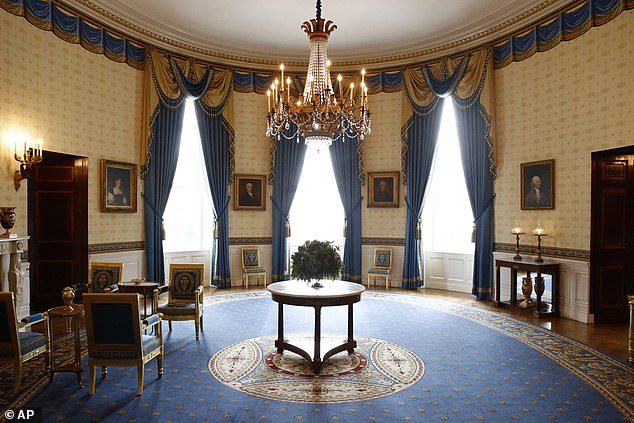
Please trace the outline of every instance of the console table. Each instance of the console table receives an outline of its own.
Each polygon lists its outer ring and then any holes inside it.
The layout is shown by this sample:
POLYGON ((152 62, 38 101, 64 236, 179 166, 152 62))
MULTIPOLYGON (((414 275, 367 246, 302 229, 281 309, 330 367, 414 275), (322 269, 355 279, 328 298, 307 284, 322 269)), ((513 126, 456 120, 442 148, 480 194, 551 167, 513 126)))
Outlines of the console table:
POLYGON ((365 289, 363 285, 352 282, 321 280, 323 287, 313 288, 305 282, 293 280, 273 283, 266 287, 271 292, 273 301, 278 302, 278 337, 274 344, 279 354, 286 350, 296 353, 310 362, 315 373, 321 373, 322 363, 335 354, 345 350, 349 353, 353 353, 354 349, 357 345, 353 337, 353 304, 360 301, 362 293, 365 289), (315 311, 314 342, 314 352, 312 357, 308 352, 284 340, 284 327, 283 308, 284 304, 289 305, 313 307, 315 311), (348 305, 348 333, 347 340, 342 344, 333 348, 324 354, 322 359, 320 348, 321 340, 321 308, 329 306, 341 306, 348 305))
POLYGON ((505 304, 500 301, 500 268, 504 267, 509 268, 511 273, 510 284, 510 301, 511 305, 517 305, 517 275, 518 271, 526 272, 529 279, 532 273, 536 273, 536 278, 541 278, 544 273, 552 276, 552 303, 549 307, 541 301, 541 292, 536 292, 536 303, 534 311, 535 316, 539 318, 545 315, 558 314, 559 278, 559 263, 547 260, 541 263, 538 263, 531 259, 521 260, 509 260, 499 259, 495 261, 496 270, 495 293, 495 305, 502 308, 505 304))

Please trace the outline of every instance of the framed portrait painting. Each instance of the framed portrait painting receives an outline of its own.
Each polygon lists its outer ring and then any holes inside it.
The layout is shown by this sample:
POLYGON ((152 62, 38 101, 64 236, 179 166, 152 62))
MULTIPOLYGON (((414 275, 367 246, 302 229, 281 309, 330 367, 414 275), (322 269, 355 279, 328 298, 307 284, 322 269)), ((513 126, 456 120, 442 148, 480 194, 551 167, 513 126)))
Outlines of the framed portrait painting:
POLYGON ((520 165, 521 186, 520 187, 521 209, 526 210, 554 209, 555 199, 554 159, 534 162, 524 163, 520 165))
POLYGON ((101 212, 131 212, 133 213, 137 211, 137 165, 135 164, 106 160, 101 160, 101 212))
POLYGON ((234 185, 234 210, 266 210, 266 175, 236 175, 234 185))
POLYGON ((394 172, 368 172, 368 207, 388 207, 399 208, 399 171, 394 172))

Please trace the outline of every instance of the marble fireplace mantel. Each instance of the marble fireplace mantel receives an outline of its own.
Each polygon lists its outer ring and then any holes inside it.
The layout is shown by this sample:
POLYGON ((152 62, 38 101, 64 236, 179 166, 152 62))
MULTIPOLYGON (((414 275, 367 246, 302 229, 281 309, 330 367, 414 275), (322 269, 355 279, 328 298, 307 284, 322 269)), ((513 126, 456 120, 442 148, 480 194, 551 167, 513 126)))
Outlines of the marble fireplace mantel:
POLYGON ((0 278, 2 291, 10 291, 14 293, 16 301, 16 312, 19 319, 30 315, 30 289, 29 262, 21 262, 21 255, 28 244, 29 236, 20 236, 13 238, 0 238, 0 278))

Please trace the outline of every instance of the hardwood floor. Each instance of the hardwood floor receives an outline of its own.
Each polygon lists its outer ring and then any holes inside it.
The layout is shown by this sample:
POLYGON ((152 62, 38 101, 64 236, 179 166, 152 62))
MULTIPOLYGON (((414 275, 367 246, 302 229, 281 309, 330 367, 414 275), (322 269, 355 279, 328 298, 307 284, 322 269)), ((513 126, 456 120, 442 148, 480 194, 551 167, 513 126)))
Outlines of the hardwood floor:
MULTIPOLYGON (((509 314, 519 319, 532 323, 582 342, 625 362, 628 362, 628 324, 587 324, 556 316, 550 316, 539 319, 533 317, 532 312, 516 308, 499 308, 494 306, 492 302, 476 300, 472 295, 462 293, 425 288, 414 291, 393 288, 388 292, 395 292, 418 295, 450 301, 465 305, 486 309, 491 311, 509 314)), ((246 290, 240 287, 234 287, 230 289, 215 290, 217 294, 233 292, 242 292, 246 290)), ((249 290, 263 289, 260 285, 249 290)), ((378 291, 385 292, 384 289, 379 288, 378 291)), ((630 363, 633 367, 634 363, 630 363)))

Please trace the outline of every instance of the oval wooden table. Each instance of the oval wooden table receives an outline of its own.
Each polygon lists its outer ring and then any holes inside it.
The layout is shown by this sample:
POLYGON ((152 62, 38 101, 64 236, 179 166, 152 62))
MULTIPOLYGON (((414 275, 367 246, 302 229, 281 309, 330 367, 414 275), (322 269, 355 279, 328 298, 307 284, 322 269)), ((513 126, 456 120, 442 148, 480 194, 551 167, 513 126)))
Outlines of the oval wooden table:
POLYGON ((362 284, 336 280, 323 280, 319 282, 324 286, 320 288, 311 287, 308 283, 303 281, 293 280, 273 283, 266 287, 271 292, 273 301, 278 302, 278 336, 275 342, 276 352, 281 353, 286 350, 296 353, 310 362, 315 373, 321 373, 322 363, 332 356, 345 350, 352 354, 357 344, 353 337, 353 304, 360 301, 361 295, 365 288, 362 284), (284 324, 283 305, 313 307, 315 312, 314 341, 314 349, 313 356, 299 347, 288 342, 284 338, 284 324), (321 342, 321 307, 342 306, 348 305, 348 329, 346 342, 327 351, 322 358, 320 350, 321 342))

